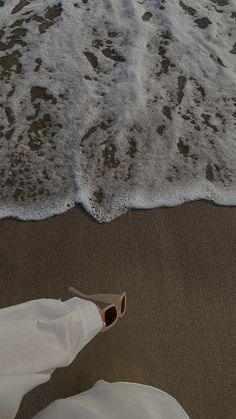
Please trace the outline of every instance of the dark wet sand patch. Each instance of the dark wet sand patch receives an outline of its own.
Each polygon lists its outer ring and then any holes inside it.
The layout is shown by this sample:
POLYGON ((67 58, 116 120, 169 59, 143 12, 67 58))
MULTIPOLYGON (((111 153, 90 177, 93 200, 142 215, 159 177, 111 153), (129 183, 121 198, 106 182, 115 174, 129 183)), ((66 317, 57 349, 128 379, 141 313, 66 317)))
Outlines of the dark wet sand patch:
POLYGON ((218 130, 216 126, 211 124, 210 122, 211 116, 210 114, 206 114, 202 113, 201 116, 203 120, 205 125, 211 128, 215 133, 219 131, 218 130))
POLYGON ((152 13, 150 12, 145 12, 142 17, 142 20, 145 21, 149 21, 151 19, 152 15, 152 13))
POLYGON ((206 179, 212 182, 214 181, 214 176, 212 167, 209 163, 206 167, 206 179))
POLYGON ((10 124, 14 123, 15 120, 13 112, 11 108, 9 107, 5 107, 5 113, 7 117, 8 123, 10 124))
POLYGON ((177 97, 177 101, 179 105, 181 103, 184 96, 184 89, 186 82, 186 77, 184 76, 179 76, 178 79, 178 84, 177 97))
POLYGON ((21 58, 21 53, 17 50, 0 58, 0 65, 2 68, 0 74, 0 80, 4 78, 7 79, 10 77, 12 71, 19 74, 22 70, 22 65, 19 60, 20 56, 21 58))
POLYGON ((206 17, 202 17, 204 18, 195 19, 194 22, 195 23, 197 24, 199 28, 204 29, 208 27, 212 22, 206 17))
POLYGON ((115 61, 118 62, 124 62, 125 60, 125 58, 117 53, 113 48, 110 48, 108 47, 106 48, 101 51, 105 57, 115 61))
POLYGON ((179 3, 183 10, 189 14, 189 15, 194 16, 196 12, 196 10, 186 5, 180 0, 179 3))
POLYGON ((97 57, 91 52, 87 51, 84 51, 84 55, 85 55, 87 59, 94 69, 97 69, 98 67, 99 66, 97 57))
POLYGON ((39 71, 42 64, 42 60, 39 58, 38 57, 35 61, 36 65, 37 64, 34 69, 34 72, 38 72, 39 71))
POLYGON ((14 8, 11 13, 13 14, 17 13, 22 10, 22 9, 30 4, 30 1, 28 0, 20 0, 20 1, 14 8))
POLYGON ((233 47, 230 51, 231 54, 236 54, 236 42, 233 47))
POLYGON ((132 139, 129 139, 129 146, 128 150, 126 154, 127 154, 132 158, 134 158, 137 151, 137 143, 135 139, 134 138, 130 138, 132 139))
POLYGON ((226 67, 223 62, 218 56, 217 58, 217 62, 222 66, 226 68, 226 67))
POLYGON ((189 147, 186 143, 185 145, 181 139, 180 137, 179 140, 177 144, 178 149, 181 154, 185 157, 187 157, 189 152, 189 147))
POLYGON ((53 96, 52 94, 48 93, 47 94, 47 89, 40 86, 33 86, 30 91, 31 97, 31 102, 33 103, 35 100, 40 99, 44 100, 45 101, 51 101, 53 105, 57 103, 57 101, 53 96))
POLYGON ((171 114, 171 110, 169 106, 164 106, 162 110, 162 113, 171 121, 172 119, 171 114))
POLYGON ((161 135, 162 135, 165 129, 165 125, 162 125, 157 128, 157 133, 161 135))
MULTIPOLYGON (((7 38, 6 42, 1 42, 0 40, 0 51, 3 51, 11 49, 16 45, 20 45, 22 47, 26 46, 26 43, 20 38, 23 38, 26 34, 28 29, 24 28, 16 27, 18 28, 13 29, 10 34, 7 38)), ((4 33, 3 33, 1 37, 2 37, 4 33)))
POLYGON ((90 128, 86 134, 82 137, 81 142, 81 147, 83 146, 82 143, 88 138, 99 128, 105 131, 106 130, 108 129, 112 122, 112 121, 113 120, 109 119, 105 122, 103 121, 99 124, 90 128))
POLYGON ((201 93, 202 97, 205 98, 206 94, 205 90, 197 81, 194 77, 190 77, 189 80, 194 81, 195 85, 197 86, 197 90, 201 93))
POLYGON ((58 18, 62 15, 63 10, 61 2, 58 3, 58 4, 51 7, 47 7, 46 12, 44 17, 36 15, 33 15, 35 16, 29 18, 29 22, 31 19, 39 23, 39 30, 40 34, 44 34, 47 30, 49 28, 57 22, 57 18, 58 18))
POLYGON ((116 168, 118 167, 120 163, 119 159, 115 156, 117 148, 116 147, 114 144, 111 143, 107 145, 103 151, 102 156, 103 154, 104 162, 103 160, 103 165, 108 167, 109 169, 116 168))
POLYGON ((95 200, 98 204, 101 204, 102 203, 104 198, 104 194, 102 188, 99 188, 99 190, 94 192, 94 196, 95 200))
POLYGON ((108 32, 108 36, 111 37, 117 37, 119 35, 118 32, 113 32, 115 31, 111 32, 108 32))

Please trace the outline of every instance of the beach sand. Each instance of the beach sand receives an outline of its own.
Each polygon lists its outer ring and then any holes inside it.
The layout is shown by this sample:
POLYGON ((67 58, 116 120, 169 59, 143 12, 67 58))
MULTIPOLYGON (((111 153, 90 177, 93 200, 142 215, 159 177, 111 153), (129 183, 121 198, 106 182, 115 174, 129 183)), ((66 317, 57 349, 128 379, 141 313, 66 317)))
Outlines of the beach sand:
POLYGON ((99 335, 76 359, 69 367, 56 371, 50 382, 35 389, 25 397, 17 418, 28 419, 53 400, 70 396, 89 388, 100 378, 110 381, 135 381, 155 386, 169 393, 178 400, 192 419, 234 419, 236 415, 235 389, 233 383, 233 370, 235 366, 235 313, 236 243, 236 208, 216 206, 205 202, 196 202, 173 208, 132 211, 108 224, 98 224, 78 206, 62 215, 38 222, 23 222, 11 219, 0 221, 1 240, 0 245, 1 271, 1 284, 0 305, 3 307, 42 297, 67 299, 71 297, 66 288, 72 285, 86 292, 118 292, 126 289, 128 297, 127 314, 110 333, 99 335))

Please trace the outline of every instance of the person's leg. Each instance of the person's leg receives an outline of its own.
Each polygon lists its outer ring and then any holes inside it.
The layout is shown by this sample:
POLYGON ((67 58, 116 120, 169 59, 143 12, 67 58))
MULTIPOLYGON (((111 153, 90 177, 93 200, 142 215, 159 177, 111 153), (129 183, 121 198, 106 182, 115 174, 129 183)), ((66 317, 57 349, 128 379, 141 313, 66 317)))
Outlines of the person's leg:
POLYGON ((32 419, 123 419, 189 419, 186 413, 174 398, 162 391, 149 386, 132 383, 108 383, 104 381, 99 381, 92 389, 76 396, 65 399, 55 401, 37 415, 32 419))
POLYGON ((46 382, 57 367, 63 367, 69 365, 78 353, 103 327, 103 322, 98 308, 94 303, 75 297, 65 302, 51 299, 43 299, 31 301, 15 306, 0 310, 0 418, 11 419, 15 416, 23 395, 39 384, 46 382))

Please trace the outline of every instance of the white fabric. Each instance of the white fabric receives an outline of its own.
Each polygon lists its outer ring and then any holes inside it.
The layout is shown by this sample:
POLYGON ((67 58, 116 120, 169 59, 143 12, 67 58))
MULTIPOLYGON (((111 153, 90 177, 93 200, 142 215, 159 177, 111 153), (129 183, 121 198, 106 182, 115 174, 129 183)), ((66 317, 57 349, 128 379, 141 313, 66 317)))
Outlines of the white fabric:
MULTIPOLYGON (((78 298, 73 298, 65 302, 49 299, 44 299, 32 301, 12 307, 0 310, 0 419, 14 419, 23 395, 39 384, 47 381, 55 368, 69 365, 78 353, 101 329, 103 324, 96 305, 89 301, 85 301, 78 298)), ((91 390, 76 396, 54 402, 34 417, 36 419, 188 419, 187 415, 175 399, 163 392, 152 387, 131 383, 108 383, 100 380, 91 390)))
POLYGON ((13 419, 17 411, 23 395, 38 385, 48 381, 53 371, 58 367, 64 367, 70 364, 78 353, 101 329, 103 324, 97 308, 94 303, 76 298, 72 298, 66 302, 50 299, 42 299, 28 302, 0 310, 0 419, 13 419))
POLYGON ((35 416, 34 419, 189 419, 187 415, 175 399, 166 393, 152 387, 134 383, 127 383, 123 382, 113 383, 108 383, 101 380, 90 390, 79 395, 69 398, 55 401, 44 410, 35 416))

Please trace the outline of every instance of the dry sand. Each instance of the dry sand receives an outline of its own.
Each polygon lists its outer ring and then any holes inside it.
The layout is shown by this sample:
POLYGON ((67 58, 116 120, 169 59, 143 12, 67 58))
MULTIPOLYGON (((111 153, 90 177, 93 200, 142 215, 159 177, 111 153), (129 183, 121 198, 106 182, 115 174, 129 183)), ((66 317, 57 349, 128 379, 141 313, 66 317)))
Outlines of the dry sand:
POLYGON ((62 215, 38 222, 23 222, 12 220, 0 220, 1 289, 0 303, 2 307, 41 297, 58 298, 70 298, 66 288, 70 285, 79 286, 84 292, 109 291, 115 292, 126 289, 128 296, 128 309, 126 317, 108 334, 98 336, 76 359, 70 367, 56 371, 50 382, 38 387, 25 397, 17 418, 28 419, 54 399, 70 396, 90 387, 95 381, 101 378, 112 381, 135 381, 152 385, 166 391, 178 399, 192 419, 236 419, 236 407, 233 371, 235 367, 235 325, 236 231, 236 208, 214 206, 210 203, 198 202, 174 208, 139 211, 133 211, 110 223, 99 225, 78 207, 62 215))

